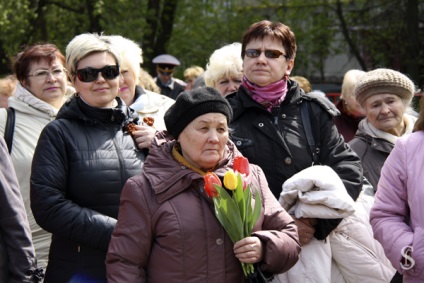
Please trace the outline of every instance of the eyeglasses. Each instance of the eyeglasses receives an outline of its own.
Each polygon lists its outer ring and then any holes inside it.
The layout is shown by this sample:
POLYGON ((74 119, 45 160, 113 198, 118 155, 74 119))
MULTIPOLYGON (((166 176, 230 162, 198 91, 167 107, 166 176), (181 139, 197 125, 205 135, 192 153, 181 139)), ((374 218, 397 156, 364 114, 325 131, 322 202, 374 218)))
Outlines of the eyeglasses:
POLYGON ((36 80, 41 81, 45 81, 51 75, 56 79, 61 79, 65 73, 66 71, 67 70, 62 68, 58 68, 51 71, 51 72, 48 70, 37 70, 31 75, 26 76, 29 77, 34 77, 36 80))
POLYGON ((98 74, 101 73, 103 78, 109 80, 111 80, 119 76, 120 72, 119 67, 119 65, 114 65, 110 66, 106 66, 102 68, 98 69, 89 67, 87 68, 80 69, 76 71, 76 75, 81 82, 92 82, 94 81, 98 78, 98 74))
POLYGON ((278 58, 281 56, 282 56, 288 59, 287 55, 282 52, 278 50, 265 50, 263 51, 259 49, 248 49, 246 50, 245 51, 245 55, 250 58, 257 58, 262 54, 260 53, 264 52, 266 58, 274 58, 272 59, 278 58))

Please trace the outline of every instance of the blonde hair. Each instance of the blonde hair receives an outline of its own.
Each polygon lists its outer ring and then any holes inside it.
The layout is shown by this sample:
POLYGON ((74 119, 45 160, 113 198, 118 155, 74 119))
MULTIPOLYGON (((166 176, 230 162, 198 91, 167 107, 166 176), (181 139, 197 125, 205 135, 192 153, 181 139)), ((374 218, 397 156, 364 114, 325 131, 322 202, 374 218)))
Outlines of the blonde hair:
POLYGON ((226 77, 230 78, 233 77, 238 77, 243 74, 242 63, 243 63, 241 55, 242 47, 241 43, 236 42, 231 44, 226 45, 214 51, 210 57, 204 74, 204 78, 206 86, 214 87, 219 79, 226 77))
POLYGON ((119 35, 112 35, 107 37, 120 54, 122 58, 122 69, 130 69, 133 73, 135 78, 140 78, 140 69, 143 62, 142 54, 142 50, 139 45, 135 42, 127 38, 123 37, 119 35))
POLYGON ((198 66, 192 66, 186 69, 185 69, 184 73, 184 77, 186 80, 191 79, 195 79, 204 72, 204 69, 202 67, 198 66))
POLYGON ((80 61, 89 55, 100 52, 107 52, 111 54, 116 60, 116 64, 121 65, 121 57, 119 53, 111 43, 107 36, 101 35, 94 33, 86 33, 75 36, 68 44, 66 48, 66 63, 68 72, 70 76, 75 77, 78 64, 80 61))
POLYGON ((304 90, 305 93, 308 93, 312 91, 311 85, 309 81, 309 80, 302 76, 294 76, 290 77, 290 79, 295 81, 299 84, 300 88, 304 90))
POLYGON ((139 85, 145 89, 156 93, 160 93, 160 89, 157 85, 152 76, 142 68, 140 68, 139 77, 138 76, 139 85))
POLYGON ((5 77, 0 79, 0 96, 7 96, 9 97, 13 95, 16 87, 17 81, 16 77, 13 75, 9 75, 5 77))
POLYGON ((355 86, 357 82, 366 72, 361 70, 353 69, 346 72, 343 79, 341 92, 340 99, 345 99, 354 98, 355 100, 355 94, 354 92, 355 86))

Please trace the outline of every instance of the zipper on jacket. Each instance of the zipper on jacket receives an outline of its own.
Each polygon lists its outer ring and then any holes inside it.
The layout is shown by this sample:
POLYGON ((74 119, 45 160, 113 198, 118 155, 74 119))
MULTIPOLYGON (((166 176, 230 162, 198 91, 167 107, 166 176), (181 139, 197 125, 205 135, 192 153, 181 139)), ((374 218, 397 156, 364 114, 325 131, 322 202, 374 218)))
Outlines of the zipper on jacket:
POLYGON ((116 142, 115 137, 112 137, 112 140, 115 147, 116 152, 117 152, 120 169, 121 181, 122 188, 125 184, 126 176, 125 177, 124 167, 125 169, 122 153, 119 149, 116 142))
POLYGON ((353 238, 349 236, 344 233, 338 232, 335 233, 338 234, 345 238, 346 240, 351 242, 355 245, 362 249, 363 250, 373 258, 378 261, 380 262, 380 259, 376 256, 374 252, 364 245, 358 241, 353 238))

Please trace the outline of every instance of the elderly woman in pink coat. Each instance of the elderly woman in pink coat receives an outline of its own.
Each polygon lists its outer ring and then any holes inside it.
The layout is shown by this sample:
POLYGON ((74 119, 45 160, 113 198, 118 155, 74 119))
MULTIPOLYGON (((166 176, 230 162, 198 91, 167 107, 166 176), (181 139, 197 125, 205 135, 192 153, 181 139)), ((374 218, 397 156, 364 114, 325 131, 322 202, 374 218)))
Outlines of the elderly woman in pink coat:
POLYGON ((402 137, 397 141, 394 148, 383 166, 380 179, 375 197, 375 202, 372 208, 370 218, 375 237, 382 245, 388 258, 399 273, 403 274, 403 282, 407 283, 414 282, 424 282, 424 166, 424 102, 422 99, 420 109, 420 115, 414 127, 414 133, 402 137))

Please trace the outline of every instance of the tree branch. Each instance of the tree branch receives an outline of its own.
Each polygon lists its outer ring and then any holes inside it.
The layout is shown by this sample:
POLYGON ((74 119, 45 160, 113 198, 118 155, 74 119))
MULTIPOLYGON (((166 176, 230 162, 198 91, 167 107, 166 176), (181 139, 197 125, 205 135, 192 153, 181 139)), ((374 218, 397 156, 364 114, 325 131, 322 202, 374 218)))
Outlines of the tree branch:
POLYGON ((355 57, 358 61, 360 65, 363 70, 367 70, 367 68, 366 64, 361 55, 357 47, 350 36, 350 35, 343 13, 342 6, 340 0, 337 0, 336 5, 336 14, 340 21, 341 30, 351 51, 355 57))

